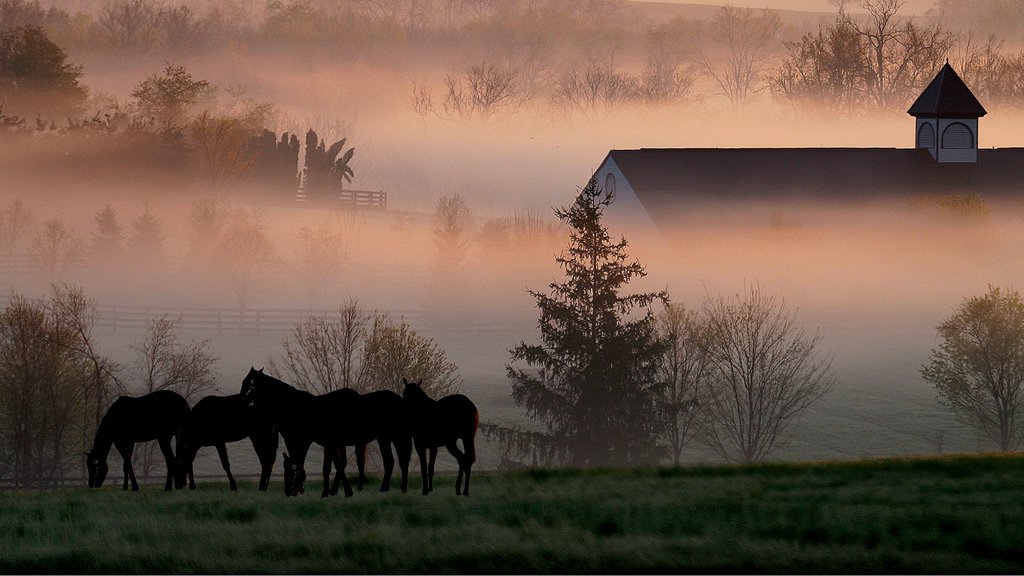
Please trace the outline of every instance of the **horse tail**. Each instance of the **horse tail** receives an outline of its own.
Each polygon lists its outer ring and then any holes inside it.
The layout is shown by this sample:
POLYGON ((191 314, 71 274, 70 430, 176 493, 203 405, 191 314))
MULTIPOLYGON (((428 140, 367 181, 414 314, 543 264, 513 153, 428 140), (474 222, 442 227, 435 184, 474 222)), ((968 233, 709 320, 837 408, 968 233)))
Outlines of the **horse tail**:
POLYGON ((472 432, 465 441, 466 455, 470 463, 476 463, 475 438, 479 423, 479 410, 474 410, 473 415, 474 419, 472 432))

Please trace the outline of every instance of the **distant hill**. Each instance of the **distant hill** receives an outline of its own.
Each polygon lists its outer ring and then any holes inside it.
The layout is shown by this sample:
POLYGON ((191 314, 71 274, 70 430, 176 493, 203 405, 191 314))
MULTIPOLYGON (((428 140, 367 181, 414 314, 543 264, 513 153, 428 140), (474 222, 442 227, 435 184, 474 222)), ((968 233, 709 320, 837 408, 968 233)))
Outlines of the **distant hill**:
MULTIPOLYGON (((631 8, 642 18, 653 23, 666 22, 674 18, 682 18, 698 20, 710 19, 726 2, 719 4, 631 1, 631 8)), ((834 12, 826 11, 806 11, 777 9, 784 23, 799 26, 813 26, 822 20, 829 21, 835 17, 834 12)))

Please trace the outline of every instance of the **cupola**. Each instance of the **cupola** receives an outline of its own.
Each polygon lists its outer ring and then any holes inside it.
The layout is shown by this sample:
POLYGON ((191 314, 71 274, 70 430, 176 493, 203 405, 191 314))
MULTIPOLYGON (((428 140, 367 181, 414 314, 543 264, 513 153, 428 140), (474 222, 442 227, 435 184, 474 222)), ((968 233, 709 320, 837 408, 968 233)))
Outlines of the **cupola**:
POLYGON ((943 67, 910 108, 907 113, 916 118, 915 135, 915 147, 928 150, 939 163, 977 163, 978 137, 978 119, 988 113, 948 62, 943 67))

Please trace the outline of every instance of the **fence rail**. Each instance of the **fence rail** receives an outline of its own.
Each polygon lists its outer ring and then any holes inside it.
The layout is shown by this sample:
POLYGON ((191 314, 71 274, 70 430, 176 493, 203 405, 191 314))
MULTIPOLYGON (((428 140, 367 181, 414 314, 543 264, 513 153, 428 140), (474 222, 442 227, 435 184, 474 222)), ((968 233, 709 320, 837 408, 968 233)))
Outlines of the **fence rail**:
POLYGON ((344 190, 320 197, 307 195, 304 189, 299 189, 296 196, 296 201, 309 205, 351 207, 379 210, 387 210, 387 193, 382 191, 370 191, 344 190))

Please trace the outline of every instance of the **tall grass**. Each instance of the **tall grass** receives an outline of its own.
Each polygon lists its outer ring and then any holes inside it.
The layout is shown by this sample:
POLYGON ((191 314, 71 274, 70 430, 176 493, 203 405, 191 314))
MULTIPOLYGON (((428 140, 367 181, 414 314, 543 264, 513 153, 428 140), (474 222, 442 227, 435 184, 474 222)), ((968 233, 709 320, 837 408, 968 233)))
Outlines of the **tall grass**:
POLYGON ((154 485, 132 494, 113 489, 0 494, 0 572, 240 572, 249 573, 340 572, 471 573, 570 572, 945 572, 1021 572, 1024 568, 1024 456, 982 456, 819 464, 583 471, 530 471, 518 473, 477 473, 470 498, 456 498, 451 477, 438 478, 436 492, 423 498, 414 484, 408 494, 365 491, 350 499, 284 498, 276 481, 270 493, 257 493, 251 484, 232 494, 223 484, 202 484, 198 491, 165 493, 154 485))

